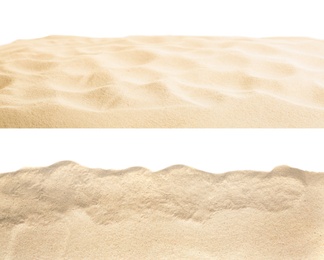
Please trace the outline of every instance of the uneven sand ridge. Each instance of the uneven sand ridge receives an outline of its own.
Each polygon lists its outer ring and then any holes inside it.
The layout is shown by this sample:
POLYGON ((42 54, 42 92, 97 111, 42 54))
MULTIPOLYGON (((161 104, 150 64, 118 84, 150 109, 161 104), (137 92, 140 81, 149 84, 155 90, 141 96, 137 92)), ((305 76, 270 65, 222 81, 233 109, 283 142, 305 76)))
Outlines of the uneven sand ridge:
POLYGON ((0 259, 245 259, 323 259, 324 253, 324 173, 307 172, 284 166, 278 167, 270 172, 242 171, 229 172, 224 174, 211 174, 183 166, 174 166, 154 173, 144 168, 132 168, 118 171, 86 168, 72 162, 60 162, 49 167, 41 168, 25 168, 14 173, 0 174, 0 259))
POLYGON ((0 47, 0 127, 324 127, 324 41, 307 38, 263 38, 259 39, 232 37, 151 36, 102 39, 66 36, 53 36, 40 39, 28 40, 20 40, 0 47))

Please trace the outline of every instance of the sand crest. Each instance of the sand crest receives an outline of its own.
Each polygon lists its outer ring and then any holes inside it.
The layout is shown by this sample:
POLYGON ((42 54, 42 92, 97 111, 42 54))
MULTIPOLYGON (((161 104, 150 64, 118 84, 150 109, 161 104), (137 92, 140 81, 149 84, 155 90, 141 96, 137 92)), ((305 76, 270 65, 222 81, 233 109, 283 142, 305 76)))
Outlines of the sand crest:
POLYGON ((0 127, 324 127, 324 41, 307 38, 262 38, 171 36, 111 38, 104 39, 62 36, 51 36, 45 38, 30 40, 20 40, 0 47, 0 127))
POLYGON ((14 173, 0 174, 0 259, 323 259, 324 251, 324 173, 307 172, 285 166, 277 167, 272 172, 238 171, 221 174, 211 174, 184 166, 174 166, 154 173, 144 168, 132 168, 118 171, 114 170, 88 169, 72 162, 61 162, 45 168, 25 168, 14 173))

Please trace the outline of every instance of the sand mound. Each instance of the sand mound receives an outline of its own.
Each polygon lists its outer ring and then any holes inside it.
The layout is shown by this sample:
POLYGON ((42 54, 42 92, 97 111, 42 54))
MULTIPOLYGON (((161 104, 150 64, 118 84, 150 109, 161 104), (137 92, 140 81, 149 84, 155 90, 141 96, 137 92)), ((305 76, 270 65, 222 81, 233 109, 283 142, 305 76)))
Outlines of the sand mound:
POLYGON ((169 36, 149 37, 136 37, 101 39, 63 36, 53 36, 32 40, 21 40, 0 47, 0 127, 324 127, 324 41, 305 38, 270 38, 256 39, 250 38, 169 36))
POLYGON ((284 166, 276 168, 270 172, 239 171, 216 175, 200 171, 184 166, 174 166, 154 173, 144 168, 134 168, 118 171, 85 168, 72 162, 62 162, 45 168, 28 168, 15 172, 0 175, 0 259, 7 259, 323 259, 324 251, 324 173, 306 172, 284 166))

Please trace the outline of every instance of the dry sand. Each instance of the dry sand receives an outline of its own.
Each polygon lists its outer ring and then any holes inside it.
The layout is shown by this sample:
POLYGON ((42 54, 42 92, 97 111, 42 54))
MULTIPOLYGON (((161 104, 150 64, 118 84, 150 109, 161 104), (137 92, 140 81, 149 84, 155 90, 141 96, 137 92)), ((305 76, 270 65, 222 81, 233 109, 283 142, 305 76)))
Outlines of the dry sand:
POLYGON ((144 168, 134 168, 118 171, 86 168, 72 162, 60 162, 49 167, 41 168, 28 168, 15 172, 0 175, 0 259, 204 259, 313 259, 324 259, 324 173, 307 172, 285 166, 277 167, 272 172, 238 171, 214 175, 184 166, 174 166, 154 173, 144 168))
POLYGON ((306 38, 266 38, 256 39, 250 38, 228 37, 153 36, 102 39, 64 36, 52 36, 41 39, 21 40, 0 47, 0 127, 324 127, 324 41, 306 38))

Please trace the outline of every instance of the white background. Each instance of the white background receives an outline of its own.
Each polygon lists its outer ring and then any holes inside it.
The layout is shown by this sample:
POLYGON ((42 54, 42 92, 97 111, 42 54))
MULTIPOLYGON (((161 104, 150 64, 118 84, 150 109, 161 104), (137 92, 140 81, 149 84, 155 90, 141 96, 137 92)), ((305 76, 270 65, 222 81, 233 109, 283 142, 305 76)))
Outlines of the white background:
POLYGON ((107 129, 99 129, 95 130, 87 129, 16 130, 1 130, 1 144, 0 155, 1 163, 0 172, 14 171, 27 166, 47 166, 62 160, 71 160, 88 167, 111 169, 121 169, 136 166, 141 166, 156 171, 175 164, 184 164, 198 169, 216 173, 220 173, 233 170, 260 170, 269 171, 278 165, 287 165, 305 170, 324 172, 324 137, 323 130, 291 129, 107 129))
POLYGON ((57 0, 53 1, 47 0, 0 0, 0 7, 0 44, 8 43, 17 39, 42 37, 50 35, 73 35, 99 37, 112 37, 132 35, 204 35, 261 37, 274 36, 300 36, 324 39, 324 5, 322 0, 205 0, 57 0))
MULTIPOLYGON (((184 129, 176 130, 165 129, 157 130, 130 129, 126 130, 18 130, 0 130, 0 172, 14 171, 27 166, 46 166, 61 160, 73 160, 85 166, 120 169, 135 166, 142 166, 154 170, 159 170, 174 164, 184 164, 207 171, 218 173, 233 170, 253 169, 258 170, 270 170, 276 166, 284 164, 307 170, 324 171, 323 149, 324 145, 324 130, 299 130, 225 129, 203 130, 199 129, 189 130, 184 129)), ((0 44, 6 44, 18 39, 42 37, 49 35, 72 35, 98 37, 117 37, 131 35, 203 35, 260 37, 279 36, 300 36, 324 39, 324 28, 323 1, 274 0, 270 1, 252 0, 199 0, 195 1, 185 0, 123 0, 107 1, 57 0, 53 1, 39 0, 0 0, 0 44)))

